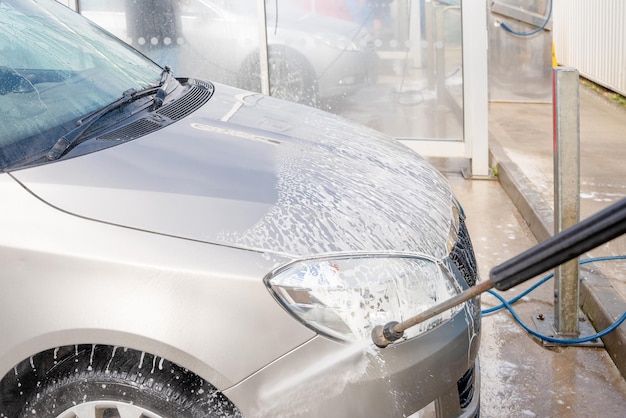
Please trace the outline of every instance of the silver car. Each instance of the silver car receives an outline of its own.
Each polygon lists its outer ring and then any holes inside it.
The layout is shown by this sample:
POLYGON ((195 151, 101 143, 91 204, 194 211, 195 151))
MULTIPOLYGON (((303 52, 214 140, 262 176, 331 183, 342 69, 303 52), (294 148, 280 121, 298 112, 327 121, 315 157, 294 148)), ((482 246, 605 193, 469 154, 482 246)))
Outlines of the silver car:
POLYGON ((407 318, 472 286, 477 278, 476 264, 462 213, 444 177, 420 157, 392 139, 322 111, 203 80, 173 76, 170 69, 160 67, 76 13, 52 0, 0 0, 0 194, 2 201, 0 232, 0 417, 156 418, 221 417, 403 417, 431 411, 442 417, 470 417, 479 414, 479 300, 473 300, 408 330, 401 340, 382 350, 373 344, 370 334, 374 326, 407 318))
MULTIPOLYGON (((259 23, 256 0, 143 0, 134 2, 119 0, 81 0, 81 13, 161 64, 175 65, 186 73, 254 91, 261 92, 261 71, 259 53, 259 23), (159 6, 157 10, 141 12, 135 9, 144 6, 159 6)), ((374 50, 374 39, 364 26, 342 19, 311 13, 290 1, 267 1, 266 8, 270 96, 314 106, 322 106, 324 101, 342 97, 353 93, 375 81, 379 55, 374 50)))

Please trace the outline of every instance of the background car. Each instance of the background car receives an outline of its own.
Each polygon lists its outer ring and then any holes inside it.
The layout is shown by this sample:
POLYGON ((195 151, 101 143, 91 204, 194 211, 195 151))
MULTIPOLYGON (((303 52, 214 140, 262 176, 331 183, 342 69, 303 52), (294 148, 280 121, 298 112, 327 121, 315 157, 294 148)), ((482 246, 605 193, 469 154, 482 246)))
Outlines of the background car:
POLYGON ((177 77, 71 10, 51 0, 1 0, 0 9, 0 194, 2 198, 0 249, 0 417, 169 417, 362 417, 407 416, 434 408, 439 416, 472 417, 479 413, 480 300, 473 299, 407 331, 402 339, 384 350, 374 346, 370 335, 374 326, 406 319, 476 284, 476 264, 463 213, 445 178, 424 159, 389 137, 319 110, 198 78, 177 77))
MULTIPOLYGON (((177 73, 206 78, 261 93, 260 41, 257 0, 189 0, 175 3, 176 7, 165 8, 168 2, 156 2, 149 0, 134 2, 94 0, 82 0, 81 13, 162 64, 170 65, 177 73), (134 7, 146 7, 154 10, 129 17, 134 7), (165 34, 156 28, 178 25, 176 30, 165 34)), ((374 82, 378 57, 374 50, 374 40, 364 26, 342 19, 311 13, 288 2, 267 2, 266 7, 270 94, 275 97, 318 107, 324 100, 346 96, 374 82)))

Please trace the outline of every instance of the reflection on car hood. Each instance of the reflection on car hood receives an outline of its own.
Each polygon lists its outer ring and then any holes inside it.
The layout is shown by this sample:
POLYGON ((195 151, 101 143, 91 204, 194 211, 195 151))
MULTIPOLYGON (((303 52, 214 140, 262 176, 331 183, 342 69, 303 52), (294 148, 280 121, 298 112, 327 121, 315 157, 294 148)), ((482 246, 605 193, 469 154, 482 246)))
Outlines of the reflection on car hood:
POLYGON ((87 218, 183 238, 263 251, 277 252, 299 257, 338 251, 400 251, 425 253, 439 258, 444 257, 451 216, 452 195, 447 182, 430 164, 396 141, 374 131, 323 112, 217 84, 213 98, 202 108, 176 123, 138 139, 97 152, 11 173, 41 199, 62 210, 87 218))

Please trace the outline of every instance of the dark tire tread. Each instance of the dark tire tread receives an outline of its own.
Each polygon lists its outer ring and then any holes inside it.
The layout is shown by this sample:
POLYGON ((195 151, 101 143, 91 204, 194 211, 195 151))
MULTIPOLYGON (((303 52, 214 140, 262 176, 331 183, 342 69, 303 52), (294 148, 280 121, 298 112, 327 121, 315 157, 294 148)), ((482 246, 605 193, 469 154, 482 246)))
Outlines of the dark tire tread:
MULTIPOLYGON (((154 355, 124 348, 101 345, 80 345, 51 350, 20 363, 16 368, 15 383, 19 382, 19 390, 6 393, 21 405, 17 411, 4 413, 0 401, 0 416, 24 418, 28 417, 53 418, 80 402, 103 401, 116 401, 132 403, 154 413, 167 418, 226 417, 241 417, 235 406, 217 389, 186 369, 154 355)), ((0 396, 5 397, 6 379, 13 374, 9 372, 3 381, 0 396)))

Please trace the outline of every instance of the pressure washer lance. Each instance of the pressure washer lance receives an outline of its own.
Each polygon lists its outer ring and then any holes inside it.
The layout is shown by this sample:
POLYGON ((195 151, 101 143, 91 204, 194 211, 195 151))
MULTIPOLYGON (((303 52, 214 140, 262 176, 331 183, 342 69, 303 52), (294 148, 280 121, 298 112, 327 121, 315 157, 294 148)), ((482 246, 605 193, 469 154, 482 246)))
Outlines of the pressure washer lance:
POLYGON ((502 291, 507 290, 578 256, 621 235, 626 233, 626 198, 553 236, 522 253, 496 266, 490 271, 489 280, 478 284, 437 305, 401 322, 392 321, 384 325, 377 325, 372 331, 372 340, 376 346, 383 348, 403 337, 404 331, 470 299, 479 295, 493 287, 502 291))

